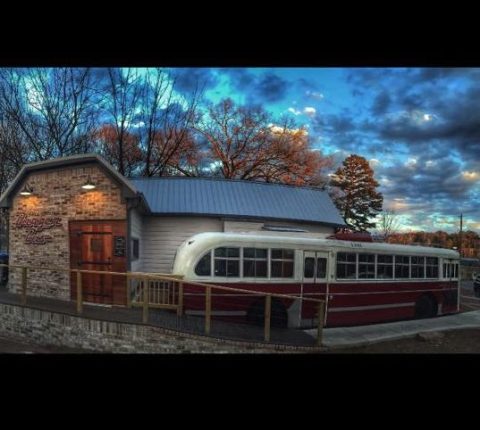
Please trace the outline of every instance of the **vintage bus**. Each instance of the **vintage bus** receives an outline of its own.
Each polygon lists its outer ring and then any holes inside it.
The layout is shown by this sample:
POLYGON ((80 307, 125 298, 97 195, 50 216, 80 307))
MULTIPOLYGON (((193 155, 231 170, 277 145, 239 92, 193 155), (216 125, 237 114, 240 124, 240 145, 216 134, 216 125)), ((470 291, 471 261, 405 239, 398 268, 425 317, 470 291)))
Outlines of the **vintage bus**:
MULTIPOLYGON (((175 257, 173 273, 183 277, 185 284, 185 295, 184 302, 186 313, 203 315, 205 307, 205 293, 200 287, 188 286, 188 281, 222 285, 252 291, 283 294, 325 300, 325 327, 358 325, 416 318, 426 318, 459 312, 459 254, 453 250, 434 248, 338 239, 275 234, 257 233, 203 233, 192 236, 179 247, 175 257)), ((264 299, 255 295, 214 290, 212 294, 212 316, 240 318, 258 324, 263 324, 264 299)), ((316 325, 317 303, 297 299, 274 299, 272 301, 272 326, 306 328, 316 325)))

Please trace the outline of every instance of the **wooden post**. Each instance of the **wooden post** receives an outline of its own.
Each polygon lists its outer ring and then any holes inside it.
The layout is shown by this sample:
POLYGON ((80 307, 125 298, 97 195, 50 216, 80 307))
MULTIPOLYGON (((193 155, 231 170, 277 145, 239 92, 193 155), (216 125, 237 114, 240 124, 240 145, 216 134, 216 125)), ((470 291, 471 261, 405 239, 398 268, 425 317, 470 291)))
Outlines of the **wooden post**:
POLYGON ((265 309, 264 318, 265 316, 264 325, 264 338, 266 342, 269 342, 270 340, 271 317, 271 295, 266 295, 265 305, 265 309))
POLYGON ((127 273, 126 278, 126 304, 127 308, 131 308, 131 295, 130 286, 131 280, 130 275, 131 274, 127 273))
POLYGON ((183 283, 181 282, 179 282, 178 289, 178 299, 177 316, 182 316, 183 312, 183 283))
POLYGON ((143 323, 147 323, 148 322, 148 318, 149 292, 149 280, 148 278, 144 278, 143 297, 143 323))
POLYGON ((79 269, 78 271, 77 269, 77 282, 76 286, 77 292, 76 290, 77 302, 77 314, 82 314, 83 309, 82 284, 82 274, 79 269))
POLYGON ((206 288, 206 302, 205 323, 205 334, 209 335, 210 334, 210 330, 211 310, 211 287, 209 286, 207 287, 206 288))
POLYGON ((317 342, 317 346, 321 347, 322 343, 323 330, 324 318, 325 302, 321 302, 319 305, 318 316, 318 323, 317 342))
POLYGON ((27 299, 27 274, 28 268, 26 267, 22 267, 22 304, 25 305, 26 305, 27 299))

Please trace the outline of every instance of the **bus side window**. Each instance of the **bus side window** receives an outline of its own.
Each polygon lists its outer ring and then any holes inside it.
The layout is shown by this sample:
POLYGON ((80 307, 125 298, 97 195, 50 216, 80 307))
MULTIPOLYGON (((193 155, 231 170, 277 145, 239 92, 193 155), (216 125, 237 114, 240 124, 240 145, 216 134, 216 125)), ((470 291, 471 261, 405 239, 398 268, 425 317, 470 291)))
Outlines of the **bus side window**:
POLYGON ((239 275, 240 252, 240 248, 234 247, 219 247, 214 250, 214 276, 231 277, 238 277, 239 275))
POLYGON ((211 274, 211 251, 210 251, 204 255, 197 264, 195 268, 195 274, 199 276, 210 276, 211 274))
POLYGON ((322 279, 326 278, 327 259, 325 258, 317 258, 317 273, 316 275, 317 279, 322 279))
POLYGON ((315 262, 314 258, 310 257, 306 257, 304 263, 304 278, 313 278, 314 274, 314 262, 315 262))
POLYGON ((337 262, 336 275, 337 279, 356 279, 356 268, 357 254, 353 253, 349 253, 339 252, 337 255, 337 262))

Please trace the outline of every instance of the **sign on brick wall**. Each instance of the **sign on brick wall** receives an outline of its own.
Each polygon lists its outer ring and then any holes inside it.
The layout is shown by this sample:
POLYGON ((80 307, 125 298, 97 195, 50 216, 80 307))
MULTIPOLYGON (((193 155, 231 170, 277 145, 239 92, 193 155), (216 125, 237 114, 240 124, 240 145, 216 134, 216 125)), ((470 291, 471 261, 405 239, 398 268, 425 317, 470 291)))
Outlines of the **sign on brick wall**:
POLYGON ((26 244, 37 245, 43 245, 52 241, 54 239, 49 235, 41 234, 42 232, 58 227, 62 227, 61 218, 59 217, 54 217, 44 216, 38 213, 34 213, 28 214, 20 211, 17 215, 15 220, 12 225, 13 228, 20 230, 25 230, 27 234, 25 241, 26 244))

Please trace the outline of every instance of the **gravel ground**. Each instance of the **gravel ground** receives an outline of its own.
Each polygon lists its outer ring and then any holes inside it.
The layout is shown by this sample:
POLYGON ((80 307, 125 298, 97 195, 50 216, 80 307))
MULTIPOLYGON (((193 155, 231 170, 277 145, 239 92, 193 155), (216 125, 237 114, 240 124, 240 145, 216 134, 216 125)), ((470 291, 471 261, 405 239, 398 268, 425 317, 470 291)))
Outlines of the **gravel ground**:
POLYGON ((462 353, 480 353, 480 329, 463 329, 424 335, 420 334, 412 338, 403 339, 392 341, 388 341, 360 347, 332 349, 325 353, 341 353, 354 354, 371 353, 375 354, 390 353, 411 353, 445 353, 449 354, 462 353))

